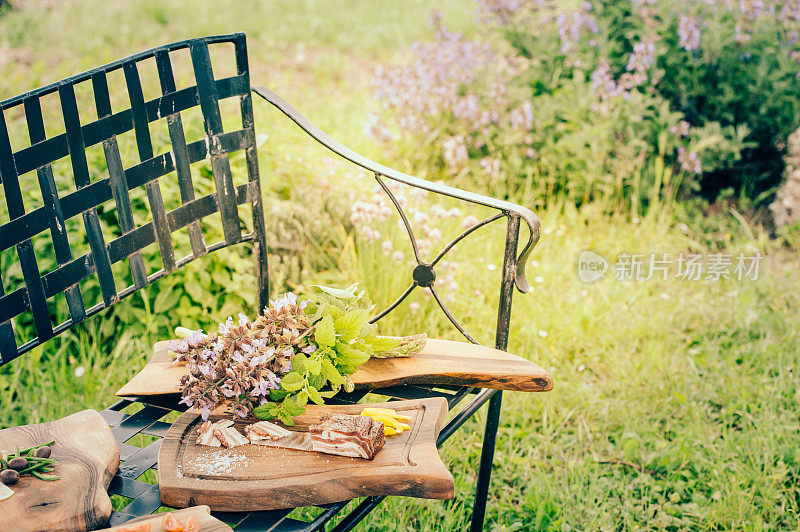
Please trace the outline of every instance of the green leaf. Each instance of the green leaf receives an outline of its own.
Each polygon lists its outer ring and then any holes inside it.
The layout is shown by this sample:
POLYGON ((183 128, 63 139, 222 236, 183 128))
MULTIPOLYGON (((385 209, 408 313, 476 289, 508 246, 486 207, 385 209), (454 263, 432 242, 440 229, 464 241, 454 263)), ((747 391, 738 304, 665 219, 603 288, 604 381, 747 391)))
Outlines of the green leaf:
POLYGON ((281 387, 285 390, 289 392, 294 392, 299 390, 303 387, 304 383, 304 378, 298 373, 292 371, 283 377, 281 383, 281 387))
POLYGON ((346 290, 318 285, 310 285, 310 286, 318 288, 324 292, 334 297, 341 299, 352 299, 356 297, 352 292, 346 290))
POLYGON ((362 341, 357 341, 354 346, 354 350, 360 350, 369 357, 370 357, 374 354, 374 350, 366 343, 362 341))
POLYGON ((207 300, 209 295, 207 291, 203 289, 203 285, 199 283, 188 282, 184 284, 184 288, 189 294, 196 303, 202 303, 207 300))
MULTIPOLYGON (((354 295, 358 287, 358 282, 354 283, 353 283, 345 289, 348 292, 354 295)), ((362 295, 363 293, 365 291, 362 291, 362 295)))
POLYGON ((343 384, 344 380, 342 376, 331 361, 326 357, 322 362, 322 375, 326 377, 329 381, 335 384, 343 384))
POLYGON ((282 389, 278 389, 276 390, 270 390, 270 398, 274 401, 281 401, 290 393, 282 389))
POLYGON ((288 426, 294 426, 294 423, 291 415, 290 415, 284 411, 280 411, 277 416, 279 420, 283 423, 288 426))
POLYGON ((274 419, 277 415, 280 410, 280 406, 274 403, 266 403, 263 405, 261 405, 253 409, 253 414, 257 417, 261 419, 274 419))
POLYGON ((262 405, 256 406, 252 411, 253 414, 257 416, 260 414, 265 413, 269 410, 275 407, 275 403, 274 403, 269 402, 262 405))
POLYGON ((321 362, 319 357, 309 357, 306 362, 306 367, 309 373, 313 375, 319 375, 321 368, 321 362))
POLYGON ((174 286, 165 287, 161 289, 155 299, 154 306, 154 312, 158 314, 164 313, 172 309, 177 306, 182 294, 180 290, 176 289, 174 286))
POLYGON ((337 357, 342 356, 346 357, 352 354, 352 349, 349 345, 342 342, 337 342, 335 349, 337 353, 337 357))
POLYGON ((335 328, 345 342, 349 341, 358 337, 359 333, 363 328, 367 319, 367 312, 363 309, 355 309, 345 313, 345 314, 335 320, 335 328))
POLYGON ((341 362, 337 360, 336 366, 341 374, 351 374, 355 373, 358 369, 358 365, 341 362))
POLYGON ((359 333, 359 337, 364 338, 368 337, 369 335, 374 334, 374 332, 377 328, 376 324, 365 323, 364 326, 359 333))
POLYGON ((320 390, 329 380, 323 375, 320 373, 316 375, 309 375, 308 379, 309 385, 314 387, 320 390))
POLYGON ((333 346, 336 342, 335 329, 333 319, 329 316, 324 316, 317 324, 315 332, 315 339, 317 343, 323 346, 333 346))
POLYGON ((350 352, 346 356, 342 357, 342 362, 351 365, 359 366, 369 360, 370 356, 365 352, 355 348, 351 348, 350 352))
POLYGON ((297 353, 292 359, 292 366, 293 370, 300 374, 306 374, 308 369, 308 358, 302 353, 297 353))
POLYGON ((299 405, 295 402, 291 400, 293 398, 288 398, 284 402, 284 406, 287 412, 288 413, 293 416, 300 415, 305 412, 305 408, 299 405))
POLYGON ((308 400, 310 394, 308 392, 309 388, 308 387, 302 390, 301 390, 294 396, 294 400, 298 406, 303 407, 307 404, 308 400))
POLYGON ((320 405, 324 404, 324 400, 320 393, 315 387, 309 387, 306 389, 308 393, 308 398, 316 404, 320 405))

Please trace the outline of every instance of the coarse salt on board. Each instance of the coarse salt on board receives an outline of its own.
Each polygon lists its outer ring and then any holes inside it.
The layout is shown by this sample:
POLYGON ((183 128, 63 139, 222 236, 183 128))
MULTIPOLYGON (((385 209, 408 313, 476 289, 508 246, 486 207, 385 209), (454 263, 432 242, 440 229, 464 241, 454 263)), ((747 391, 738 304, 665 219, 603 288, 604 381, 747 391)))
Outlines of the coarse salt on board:
POLYGON ((198 456, 185 464, 185 468, 193 470, 202 475, 222 475, 231 473, 240 466, 245 466, 253 462, 252 460, 240 451, 230 449, 217 451, 215 450, 198 456))

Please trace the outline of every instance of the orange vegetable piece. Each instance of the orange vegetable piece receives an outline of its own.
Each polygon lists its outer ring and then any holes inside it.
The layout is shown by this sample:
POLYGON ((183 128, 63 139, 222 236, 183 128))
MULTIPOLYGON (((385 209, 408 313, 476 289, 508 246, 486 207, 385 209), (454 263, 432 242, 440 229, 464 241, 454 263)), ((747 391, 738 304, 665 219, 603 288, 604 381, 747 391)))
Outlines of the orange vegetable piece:
POLYGON ((192 516, 187 521, 184 527, 184 532, 200 532, 200 523, 196 517, 192 516))
POLYGON ((170 513, 164 515, 162 522, 162 526, 166 532, 184 532, 184 527, 180 520, 170 513))

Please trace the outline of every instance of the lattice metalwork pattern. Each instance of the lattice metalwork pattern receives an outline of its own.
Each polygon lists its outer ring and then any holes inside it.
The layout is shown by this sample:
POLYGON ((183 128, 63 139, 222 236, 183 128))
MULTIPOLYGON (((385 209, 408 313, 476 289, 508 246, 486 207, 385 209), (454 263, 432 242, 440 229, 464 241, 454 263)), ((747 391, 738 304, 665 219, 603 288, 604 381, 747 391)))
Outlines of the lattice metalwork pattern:
POLYGON ((0 102, 0 173, 9 220, 0 225, 0 252, 15 246, 25 283, 7 292, 0 284, 0 352, 3 364, 193 260, 218 249, 245 241, 255 241, 261 305, 267 301, 266 248, 246 45, 243 34, 183 41, 154 49, 10 99, 0 102), (209 53, 210 46, 234 46, 237 75, 215 80, 209 53), (65 132, 47 138, 40 99, 57 93, 65 132), (31 145, 13 151, 5 114, 22 106, 31 145), (195 85, 177 90, 171 55, 183 49, 189 49, 195 85), (49 232, 58 267, 42 274, 31 239, 44 232, 49 232), (215 192, 197 198, 190 164, 210 160, 215 192), (197 106, 201 109, 206 136, 194 142, 186 142, 181 113, 197 106), (225 132, 218 102, 228 98, 238 98, 243 129, 225 132), (145 100, 139 65, 153 59, 157 67, 161 96, 145 100), (26 212, 20 176, 35 172, 44 205, 26 212), (26 311, 31 311, 37 337, 18 346, 10 319, 26 311), (129 102, 124 110, 112 110, 108 74, 122 70, 129 102), (78 255, 71 246, 67 220, 81 216, 90 251, 78 255), (118 223, 118 237, 105 241, 97 207, 112 201, 118 223), (152 220, 137 227, 131 204, 131 191, 143 186, 152 220), (176 176, 180 190, 180 206, 167 211, 159 180, 168 174, 176 176), (124 168, 117 137, 129 131, 134 133, 139 162, 124 168), (82 122, 75 90, 86 85, 90 85, 97 119, 82 122), (68 157, 75 190, 62 194, 54 178, 53 164, 68 157), (204 241, 202 219, 219 212, 225 240, 209 244, 204 241), (155 154, 150 124, 163 119, 168 123, 170 150, 155 154), (46 301, 63 292, 67 302, 70 319, 53 325, 46 301), (235 187, 228 155, 241 151, 246 155, 247 183, 235 187), (108 176, 92 175, 85 151, 95 145, 102 145, 108 176), (88 308, 78 283, 96 275, 102 300, 88 308), (171 233, 186 227, 192 253, 176 259, 171 233), (162 268, 148 275, 141 250, 157 242, 162 268), (122 287, 111 266, 127 258, 133 285, 122 287), (253 231, 242 234, 239 206, 252 205, 253 231))

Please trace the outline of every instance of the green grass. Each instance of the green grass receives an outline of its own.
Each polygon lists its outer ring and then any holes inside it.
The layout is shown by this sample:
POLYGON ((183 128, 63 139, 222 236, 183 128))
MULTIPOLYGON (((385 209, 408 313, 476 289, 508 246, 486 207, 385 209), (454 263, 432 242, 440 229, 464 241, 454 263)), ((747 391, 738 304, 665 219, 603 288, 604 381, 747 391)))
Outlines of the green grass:
MULTIPOLYGON (((602 215, 603 208, 553 205, 540 214, 545 231, 527 272, 534 290, 528 295, 515 294, 509 350, 537 362, 555 375, 556 389, 546 394, 505 393, 487 521, 489 530, 747 529, 798 529, 800 460, 797 310, 800 306, 798 257, 748 223, 726 212, 704 217, 671 205, 654 209, 644 219, 602 215), (765 254, 758 281, 661 281, 580 283, 576 274, 578 254, 589 248, 611 259, 622 253, 740 252, 765 254)), ((0 41, 9 40, 13 61, 0 60, 0 99, 139 50, 183 37, 247 30, 254 81, 270 86, 337 139, 389 165, 404 166, 404 160, 390 160, 362 133, 364 116, 378 105, 369 98, 370 73, 378 61, 402 60, 413 40, 431 37, 425 21, 432 5, 424 2, 264 2, 238 8, 235 2, 27 2, 0 17, 0 41)), ((369 177, 344 169, 265 105, 257 105, 257 132, 268 135, 260 155, 272 233, 306 242, 304 282, 342 283, 359 280, 381 306, 398 295, 410 276, 406 260, 395 264, 379 248, 386 238, 411 256, 393 220, 378 226, 384 236, 371 246, 345 231, 343 210, 356 199, 348 190, 369 194, 369 177)), ((120 304, 110 320, 98 317, 3 368, 0 378, 0 422, 4 426, 54 419, 89 406, 97 408, 113 401, 113 392, 141 367, 155 341, 168 337, 170 327, 188 322, 171 308, 160 308, 155 287, 120 304)), ((483 411, 443 447, 442 455, 456 479, 456 498, 448 503, 390 498, 364 522, 363 530, 462 530, 468 522, 481 441, 483 411)), ((475 234, 452 252, 453 279, 458 285, 452 311, 482 343, 492 344, 502 252, 502 225, 475 234)), ((418 292, 381 325, 384 333, 426 332, 440 337, 458 338, 428 298, 418 292)), ((215 272, 220 260, 246 273, 250 266, 234 253, 205 259, 175 278, 187 283, 215 272)), ((453 0, 443 3, 447 23, 471 33, 473 3, 453 0)), ((227 315, 222 301, 251 301, 252 293, 228 300, 223 287, 211 294, 199 293, 209 302, 198 310, 208 320, 227 315)), ((275 286, 291 285, 289 272, 273 260, 275 286)), ((441 221, 444 238, 461 230, 455 221, 441 221)), ((234 285, 246 287, 251 278, 243 272, 234 285)))

